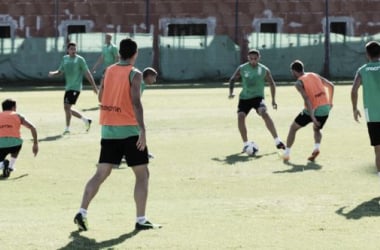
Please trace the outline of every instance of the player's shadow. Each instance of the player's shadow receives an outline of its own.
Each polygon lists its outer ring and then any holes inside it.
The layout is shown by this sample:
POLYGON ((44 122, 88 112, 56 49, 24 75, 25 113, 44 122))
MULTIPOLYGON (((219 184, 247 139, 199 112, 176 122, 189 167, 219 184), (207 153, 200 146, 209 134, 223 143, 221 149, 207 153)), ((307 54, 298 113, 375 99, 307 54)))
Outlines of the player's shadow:
POLYGON ((14 181, 28 176, 28 174, 25 174, 12 178, 12 175, 10 178, 6 178, 2 176, 0 176, 0 180, 14 181))
POLYGON ((51 141, 55 141, 62 138, 63 136, 62 134, 58 134, 60 135, 48 136, 44 138, 38 139, 38 142, 51 141))
POLYGON ((89 108, 85 108, 81 110, 84 112, 91 111, 95 111, 99 110, 99 106, 95 107, 89 108))
POLYGON ((98 242, 94 239, 88 238, 80 234, 80 231, 75 231, 71 232, 69 238, 73 239, 67 245, 63 247, 58 249, 59 250, 63 250, 84 249, 98 250, 103 249, 113 249, 113 246, 120 244, 126 240, 131 238, 138 234, 140 232, 137 230, 133 230, 132 232, 123 234, 116 238, 111 239, 99 242, 98 242))
POLYGON ((227 155, 224 159, 222 158, 217 158, 215 157, 211 159, 214 161, 221 162, 229 165, 233 165, 238 162, 247 162, 252 160, 253 159, 259 159, 263 157, 268 156, 275 154, 277 153, 275 152, 271 153, 263 154, 257 154, 253 156, 249 156, 243 153, 238 153, 230 155, 227 155))
POLYGON ((346 208, 345 206, 340 208, 336 211, 336 214, 343 216, 347 219, 353 219, 357 220, 362 218, 365 217, 371 217, 380 216, 380 204, 379 206, 380 197, 376 197, 368 201, 363 202, 353 209, 352 210, 345 213, 344 210, 346 208))
POLYGON ((306 171, 311 170, 316 170, 314 171, 320 170, 322 169, 322 165, 320 165, 314 162, 308 161, 306 165, 304 164, 296 164, 288 161, 284 161, 284 164, 291 167, 292 168, 284 170, 278 171, 277 171, 272 172, 276 174, 287 173, 294 173, 306 171))

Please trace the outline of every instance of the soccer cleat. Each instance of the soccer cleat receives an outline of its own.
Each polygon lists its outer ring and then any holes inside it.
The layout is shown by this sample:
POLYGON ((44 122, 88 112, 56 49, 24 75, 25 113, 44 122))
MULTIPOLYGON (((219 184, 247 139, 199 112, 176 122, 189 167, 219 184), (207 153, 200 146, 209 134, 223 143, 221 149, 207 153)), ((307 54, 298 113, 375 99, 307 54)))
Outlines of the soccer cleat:
POLYGON ((87 133, 90 129, 92 121, 91 119, 87 119, 86 126, 86 131, 87 133))
POLYGON ((280 141, 277 145, 276 144, 277 149, 281 149, 285 150, 286 147, 284 143, 280 141))
POLYGON ((9 160, 4 160, 3 163, 4 164, 3 171, 3 176, 4 178, 8 178, 10 175, 10 173, 14 170, 10 168, 9 167, 9 160))
POLYGON ((63 133, 63 135, 67 135, 70 134, 70 130, 69 129, 65 129, 63 133))
POLYGON ((310 161, 315 161, 315 158, 319 155, 320 151, 317 149, 318 150, 314 150, 311 155, 308 159, 310 161))
POLYGON ((162 226, 158 224, 154 224, 148 221, 143 222, 145 223, 136 223, 135 226, 135 230, 141 230, 158 229, 162 227, 162 226))
POLYGON ((78 225, 79 230, 87 231, 88 229, 88 224, 87 219, 83 217, 81 213, 77 213, 75 217, 74 218, 74 223, 78 225))

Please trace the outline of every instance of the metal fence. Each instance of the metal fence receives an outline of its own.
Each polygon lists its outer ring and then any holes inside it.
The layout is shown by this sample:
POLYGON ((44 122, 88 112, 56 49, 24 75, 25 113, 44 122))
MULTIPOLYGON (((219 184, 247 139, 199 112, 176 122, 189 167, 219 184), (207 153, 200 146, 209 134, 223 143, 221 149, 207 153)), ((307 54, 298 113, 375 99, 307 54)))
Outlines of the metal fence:
MULTIPOLYGON (((241 62, 240 57, 241 49, 228 36, 190 36, 170 37, 160 36, 158 40, 159 55, 158 55, 160 79, 174 81, 193 81, 201 79, 213 81, 227 79, 241 62)), ((58 67, 62 56, 66 53, 67 38, 61 37, 57 38, 28 38, 0 39, 0 81, 37 80, 47 80, 47 72, 58 67)), ((283 34, 251 33, 247 38, 249 48, 259 49, 262 55, 261 62, 269 67, 275 79, 282 80, 290 79, 289 64, 296 59, 303 60, 306 71, 322 72, 325 58, 324 34, 283 34)), ((332 78, 352 78, 357 68, 366 62, 364 44, 371 40, 380 40, 380 34, 369 36, 353 37, 331 34, 330 39, 330 73, 332 78)), ((84 34, 72 34, 69 39, 76 42, 78 54, 84 56, 89 66, 93 65, 100 54, 104 39, 104 33, 86 33, 84 34)), ((147 66, 152 66, 153 58, 153 34, 146 34, 114 33, 113 42, 118 45, 119 41, 126 37, 133 37, 139 45, 139 56, 135 66, 141 69, 147 66)), ((101 75, 95 75, 96 79, 101 75)))

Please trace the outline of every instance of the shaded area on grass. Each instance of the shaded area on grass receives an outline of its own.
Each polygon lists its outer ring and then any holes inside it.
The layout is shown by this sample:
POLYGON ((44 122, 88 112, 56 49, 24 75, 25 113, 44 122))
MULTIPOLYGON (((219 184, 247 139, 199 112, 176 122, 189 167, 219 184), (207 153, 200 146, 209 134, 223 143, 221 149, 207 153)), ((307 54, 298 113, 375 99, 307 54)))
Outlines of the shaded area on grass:
POLYGON ((239 153, 228 155, 223 159, 214 157, 214 158, 211 159, 218 162, 224 162, 225 164, 232 165, 239 162, 247 162, 251 160, 252 159, 259 159, 263 157, 268 156, 275 154, 277 153, 275 152, 272 153, 262 154, 257 154, 253 156, 249 156, 244 153, 239 153))
POLYGON ((99 110, 99 106, 95 106, 97 107, 83 108, 82 111, 84 112, 91 111, 95 111, 99 110))
POLYGON ((90 108, 85 108, 81 110, 84 112, 91 111, 95 111, 99 110, 99 107, 94 107, 90 108))
MULTIPOLYGON (((45 142, 56 141, 60 139, 69 138, 70 138, 70 135, 87 134, 88 132, 89 131, 79 132, 74 132, 70 131, 70 133, 62 133, 57 135, 47 136, 43 138, 38 139, 38 142, 45 142)), ((32 138, 31 141, 33 141, 32 138)))
POLYGON ((357 220, 362 218, 365 217, 369 217, 380 216, 380 204, 379 206, 380 197, 376 197, 368 201, 366 201, 360 204, 349 212, 345 213, 344 210, 346 206, 340 208, 335 212, 339 215, 343 216, 347 219, 353 219, 357 220))
POLYGON ((73 240, 70 242, 65 246, 61 248, 58 249, 60 250, 64 250, 85 249, 97 250, 100 249, 106 249, 110 248, 113 249, 112 247, 116 245, 120 244, 126 240, 131 238, 138 234, 140 232, 137 230, 133 230, 132 232, 120 235, 119 237, 99 242, 98 242, 94 239, 88 238, 80 234, 80 231, 75 231, 71 232, 69 237, 73 240))
POLYGON ((58 134, 60 135, 48 136, 44 138, 38 139, 38 142, 49 141, 54 141, 62 138, 63 136, 62 134, 58 134))
POLYGON ((8 178, 1 176, 0 175, 0 180, 3 180, 14 181, 28 176, 30 174, 23 174, 21 175, 13 178, 9 178, 8 176, 8 178))
POLYGON ((304 164, 296 164, 288 161, 284 161, 284 164, 291 167, 292 168, 284 170, 278 171, 277 171, 272 172, 276 174, 283 173, 292 173, 301 172, 309 170, 321 170, 322 168, 322 166, 314 162, 309 161, 306 165, 304 164))

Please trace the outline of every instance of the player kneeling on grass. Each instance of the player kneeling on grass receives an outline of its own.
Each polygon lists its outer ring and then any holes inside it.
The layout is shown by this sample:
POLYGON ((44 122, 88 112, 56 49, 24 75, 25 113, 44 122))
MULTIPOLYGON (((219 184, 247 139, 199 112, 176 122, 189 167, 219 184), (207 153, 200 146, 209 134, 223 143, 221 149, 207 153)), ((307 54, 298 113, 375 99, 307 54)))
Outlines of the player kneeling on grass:
POLYGON ((22 147, 23 140, 21 138, 20 127, 22 125, 30 129, 33 139, 33 145, 32 149, 35 156, 38 152, 38 146, 37 133, 36 129, 32 123, 27 120, 24 116, 16 112, 16 101, 11 99, 7 99, 2 102, 2 106, 3 112, 0 113, 0 169, 3 169, 3 177, 5 178, 9 177, 11 172, 15 170, 15 163, 18 155, 22 147), (10 160, 5 159, 8 154, 11 154, 10 160))
POLYGON ((334 86, 331 82, 315 73, 309 72, 304 72, 304 67, 302 62, 296 59, 291 65, 291 71, 293 75, 297 80, 295 84, 296 88, 300 93, 304 101, 305 109, 297 116, 292 124, 291 124, 287 139, 287 143, 283 158, 287 162, 290 157, 290 150, 295 140, 295 136, 297 131, 311 122, 313 123, 314 136, 315 144, 314 149, 311 155, 308 159, 310 161, 314 161, 319 154, 319 149, 322 137, 321 131, 328 117, 332 104, 334 86))
POLYGON ((142 79, 141 72, 133 66, 138 55, 137 44, 131 39, 123 39, 120 43, 119 53, 120 57, 119 63, 109 66, 106 70, 99 93, 100 108, 101 140, 101 150, 97 168, 95 175, 89 180, 85 188, 80 209, 74 219, 80 230, 88 230, 87 217, 87 210, 91 201, 99 190, 100 186, 110 174, 115 165, 120 165, 122 159, 124 156, 128 165, 133 171, 135 176, 135 182, 134 197, 136 205, 136 217, 135 230, 155 229, 162 226, 151 223, 146 217, 145 214, 148 192, 149 174, 148 164, 149 162, 143 111, 143 107, 141 101, 141 83, 142 79))

